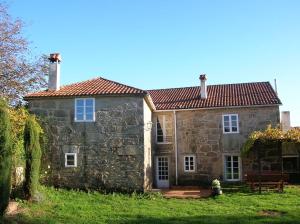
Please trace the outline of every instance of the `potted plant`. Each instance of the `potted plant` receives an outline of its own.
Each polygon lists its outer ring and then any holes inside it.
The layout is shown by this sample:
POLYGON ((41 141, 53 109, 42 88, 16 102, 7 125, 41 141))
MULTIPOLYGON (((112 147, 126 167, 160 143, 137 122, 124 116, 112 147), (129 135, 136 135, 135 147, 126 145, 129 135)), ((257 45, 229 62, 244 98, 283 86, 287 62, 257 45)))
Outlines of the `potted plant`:
POLYGON ((220 182, 218 179, 216 179, 212 181, 212 195, 214 196, 223 194, 222 193, 220 182))

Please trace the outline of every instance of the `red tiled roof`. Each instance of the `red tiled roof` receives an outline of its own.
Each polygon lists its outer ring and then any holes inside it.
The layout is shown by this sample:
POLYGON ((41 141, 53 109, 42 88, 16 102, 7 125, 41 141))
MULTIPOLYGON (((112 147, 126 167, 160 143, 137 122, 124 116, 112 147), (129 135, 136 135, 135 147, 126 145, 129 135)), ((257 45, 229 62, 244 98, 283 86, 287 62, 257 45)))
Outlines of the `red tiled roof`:
POLYGON ((211 85, 207 86, 207 99, 201 99, 200 94, 200 86, 180 88, 149 90, 148 92, 150 95, 157 110, 185 109, 202 108, 228 107, 241 106, 268 105, 277 105, 282 104, 280 100, 277 96, 274 90, 269 82, 257 82, 255 83, 227 84, 225 85, 211 85))
POLYGON ((147 93, 146 91, 132 87, 112 81, 99 77, 97 78, 64 86, 62 86, 59 91, 50 90, 46 90, 38 92, 27 94, 24 99, 32 98, 47 97, 58 97, 75 96, 98 95, 146 95, 147 93))

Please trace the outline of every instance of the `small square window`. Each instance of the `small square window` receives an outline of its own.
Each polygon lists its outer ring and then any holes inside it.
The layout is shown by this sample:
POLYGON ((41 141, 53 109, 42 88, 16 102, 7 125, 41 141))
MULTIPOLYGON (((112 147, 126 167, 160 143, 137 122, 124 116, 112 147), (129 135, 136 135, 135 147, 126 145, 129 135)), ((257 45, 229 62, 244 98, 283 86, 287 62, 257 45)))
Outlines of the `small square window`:
POLYGON ((77 167, 77 153, 65 153, 65 167, 77 167))
POLYGON ((195 165, 194 167, 195 161, 195 156, 193 155, 191 156, 185 156, 184 159, 184 171, 187 172, 194 172, 195 170, 195 165))

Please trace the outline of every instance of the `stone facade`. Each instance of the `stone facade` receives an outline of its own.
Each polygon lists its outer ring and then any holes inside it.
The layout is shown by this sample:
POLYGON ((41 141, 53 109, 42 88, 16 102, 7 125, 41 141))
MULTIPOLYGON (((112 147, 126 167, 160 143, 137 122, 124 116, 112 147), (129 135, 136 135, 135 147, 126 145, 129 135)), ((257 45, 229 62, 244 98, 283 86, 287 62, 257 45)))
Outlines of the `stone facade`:
MULTIPOLYGON (((266 128, 268 124, 277 125, 279 122, 279 106, 262 106, 260 107, 217 109, 181 110, 176 111, 177 146, 178 156, 178 185, 191 185, 198 184, 210 181, 214 178, 219 178, 224 181, 224 155, 235 155, 240 156, 240 151, 242 146, 250 133, 256 130, 261 130, 266 128), (222 114, 238 114, 239 122, 239 133, 223 134, 222 114), (195 156, 195 172, 184 172, 184 155, 191 155, 195 156)), ((166 112, 162 111, 153 113, 153 122, 155 123, 158 117, 165 116, 166 123, 169 127, 166 129, 171 130, 172 136, 169 143, 156 143, 156 126, 152 131, 153 147, 153 163, 155 164, 153 172, 155 179, 154 183, 157 187, 157 170, 156 157, 165 156, 169 158, 169 175, 170 185, 175 185, 176 172, 175 155, 175 137, 174 112, 166 112)), ((243 174, 249 167, 242 162, 240 169, 240 176, 242 181, 243 174)))
MULTIPOLYGON (((176 184, 176 167, 175 148, 177 144, 177 179, 179 185, 197 185, 208 182, 215 178, 224 179, 224 159, 226 155, 240 156, 240 150, 251 131, 265 129, 268 124, 275 125, 279 123, 279 106, 242 107, 238 108, 206 109, 163 111, 152 112, 145 100, 142 96, 96 96, 95 101, 95 122, 75 122, 74 117, 75 98, 45 98, 29 99, 29 110, 41 117, 44 122, 44 127, 49 137, 48 146, 45 153, 47 157, 43 166, 51 165, 48 181, 53 185, 74 188, 90 188, 97 189, 101 188, 115 190, 131 191, 135 190, 142 191, 155 187, 159 187, 157 181, 158 174, 157 165, 157 158, 163 156, 168 158, 169 187, 176 184), (238 114, 239 133, 223 134, 222 116, 226 114, 238 114), (167 142, 157 144, 156 127, 157 118, 165 123, 164 134, 167 142), (184 156, 195 156, 195 171, 187 173, 184 169, 184 156), (65 167, 65 153, 77 153, 77 167, 65 167), (175 126, 177 131, 175 137, 175 126)), ((244 179, 243 174, 254 167, 248 160, 241 160, 240 173, 240 180, 244 179)))
POLYGON ((74 112, 75 98, 51 98, 29 99, 29 110, 41 117, 44 122, 44 128, 48 134, 48 146, 45 153, 47 159, 44 166, 50 166, 50 172, 48 181, 53 185, 73 188, 89 188, 98 189, 102 188, 114 190, 136 191, 142 191, 148 189, 152 186, 151 147, 151 124, 149 130, 148 126, 151 121, 151 111, 142 96, 96 96, 95 99, 95 122, 74 122, 74 112), (65 153, 77 153, 77 167, 65 167, 65 153))

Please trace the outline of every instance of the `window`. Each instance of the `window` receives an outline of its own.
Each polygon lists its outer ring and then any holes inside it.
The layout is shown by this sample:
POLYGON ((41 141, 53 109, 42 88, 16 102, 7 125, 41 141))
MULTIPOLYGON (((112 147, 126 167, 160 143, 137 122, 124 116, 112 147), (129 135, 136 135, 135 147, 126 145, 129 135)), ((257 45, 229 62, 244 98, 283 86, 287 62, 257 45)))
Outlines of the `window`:
POLYGON ((223 133, 237 133, 239 132, 238 121, 238 115, 236 114, 230 114, 226 115, 223 115, 223 133))
POLYGON ((225 173, 225 180, 230 181, 239 181, 240 179, 240 160, 239 156, 235 155, 225 155, 225 173))
POLYGON ((171 118, 165 115, 160 115, 157 117, 156 128, 156 142, 159 143, 170 143, 172 140, 172 135, 171 120, 168 119, 172 119, 171 118))
POLYGON ((195 156, 184 156, 184 171, 187 172, 194 172, 195 170, 195 156))
POLYGON ((75 121, 79 122, 86 121, 94 121, 95 119, 95 102, 94 98, 77 98, 79 99, 75 99, 75 121))
POLYGON ((65 153, 65 167, 77 167, 77 153, 65 153))

